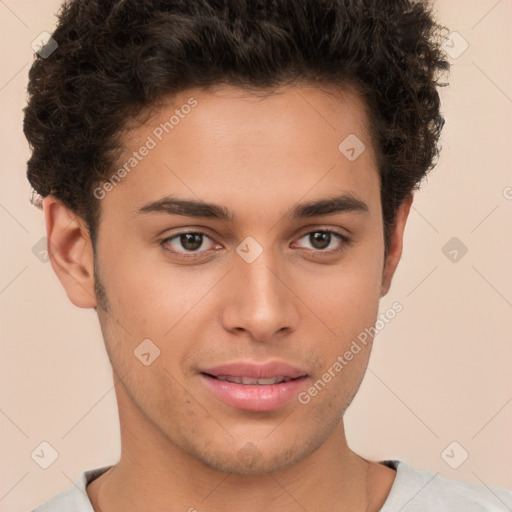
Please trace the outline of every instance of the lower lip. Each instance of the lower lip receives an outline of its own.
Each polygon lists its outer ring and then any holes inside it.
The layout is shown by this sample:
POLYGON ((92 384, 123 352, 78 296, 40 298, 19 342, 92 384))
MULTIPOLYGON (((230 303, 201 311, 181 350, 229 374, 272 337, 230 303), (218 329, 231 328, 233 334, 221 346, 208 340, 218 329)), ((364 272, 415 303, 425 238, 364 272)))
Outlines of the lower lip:
POLYGON ((239 409, 251 411, 269 411, 277 409, 283 406, 298 395, 305 384, 307 377, 305 376, 282 383, 269 385, 248 385, 233 383, 217 379, 204 374, 200 374, 203 380, 216 397, 228 405, 239 409))

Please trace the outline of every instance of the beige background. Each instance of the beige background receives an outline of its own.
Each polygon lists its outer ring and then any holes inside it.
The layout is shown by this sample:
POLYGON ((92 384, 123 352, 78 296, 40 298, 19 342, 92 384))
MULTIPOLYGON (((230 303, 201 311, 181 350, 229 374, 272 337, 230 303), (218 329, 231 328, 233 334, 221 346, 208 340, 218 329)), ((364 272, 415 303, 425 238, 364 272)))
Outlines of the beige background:
MULTIPOLYGON (((418 469, 431 471, 443 477, 497 487, 512 488, 512 276, 512 171, 512 42, 510 27, 512 19, 512 0, 440 0, 436 2, 440 20, 470 44, 467 50, 452 62, 451 88, 442 92, 443 108, 447 121, 443 136, 444 148, 440 162, 416 198, 406 232, 404 255, 389 295, 381 303, 382 312, 398 299, 405 309, 379 334, 366 378, 346 417, 349 443, 359 454, 376 460, 400 458, 418 469), (455 264, 441 250, 455 236, 469 249, 466 255, 455 264), (456 460, 464 448, 470 456, 458 469, 452 469, 440 455, 453 440, 459 442, 451 460, 456 460)), ((42 263, 31 250, 45 234, 42 213, 29 204, 30 189, 25 177, 25 164, 29 154, 21 125, 28 71, 33 58, 31 41, 43 31, 52 32, 60 0, 1 0, 0 5, 2 66, 0 80, 2 183, 0 194, 0 220, 2 231, 0 290, 2 349, 0 376, 0 420, 1 438, 0 511, 26 511, 71 485, 81 471, 116 462, 119 452, 119 428, 111 374, 94 310, 77 309, 68 301, 49 263, 42 263), (44 440, 58 450, 59 458, 45 471, 32 460, 31 453, 44 440)), ((455 40, 453 52, 463 48, 455 40)))

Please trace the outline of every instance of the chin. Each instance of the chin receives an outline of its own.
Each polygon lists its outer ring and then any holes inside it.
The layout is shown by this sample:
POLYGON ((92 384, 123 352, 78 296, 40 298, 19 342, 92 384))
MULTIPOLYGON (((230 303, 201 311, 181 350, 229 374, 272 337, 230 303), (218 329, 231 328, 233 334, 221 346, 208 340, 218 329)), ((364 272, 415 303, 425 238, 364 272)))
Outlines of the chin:
POLYGON ((203 464, 215 470, 225 473, 241 475, 265 475, 287 469, 297 463, 297 452, 294 454, 274 454, 270 457, 265 457, 260 451, 249 454, 249 450, 242 449, 237 453, 228 453, 224 454, 220 453, 195 454, 195 457, 199 459, 203 464))
POLYGON ((208 448, 196 446, 188 453, 209 468, 226 473, 241 475, 264 475, 285 470, 295 465, 307 457, 322 445, 324 440, 313 436, 301 442, 296 436, 293 445, 283 446, 284 442, 280 445, 268 440, 240 443, 233 441, 231 446, 226 446, 224 451, 219 448, 212 450, 211 444, 208 448), (236 451, 232 451, 233 445, 240 446, 236 451))

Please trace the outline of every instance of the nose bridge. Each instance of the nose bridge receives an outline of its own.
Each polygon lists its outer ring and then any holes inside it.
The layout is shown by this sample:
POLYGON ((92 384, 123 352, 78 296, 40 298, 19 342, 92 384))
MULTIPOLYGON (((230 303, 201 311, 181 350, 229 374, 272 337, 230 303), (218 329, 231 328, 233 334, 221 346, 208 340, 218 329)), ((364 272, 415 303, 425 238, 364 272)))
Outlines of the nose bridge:
POLYGON ((256 260, 251 263, 243 261, 239 262, 239 276, 245 284, 245 291, 248 297, 252 297, 254 305, 259 305, 261 301, 264 304, 271 304, 278 301, 281 291, 282 283, 280 283, 276 276, 276 272, 271 270, 275 266, 275 260, 271 254, 271 250, 267 249, 256 260))
POLYGON ((224 313, 225 327, 230 329, 241 328, 250 332, 255 338, 264 339, 281 329, 287 327, 292 327, 297 317, 293 301, 293 296, 281 280, 284 276, 279 276, 278 265, 273 252, 270 248, 266 248, 253 260, 244 257, 244 253, 236 258, 230 284, 233 290, 229 293, 230 298, 224 313))

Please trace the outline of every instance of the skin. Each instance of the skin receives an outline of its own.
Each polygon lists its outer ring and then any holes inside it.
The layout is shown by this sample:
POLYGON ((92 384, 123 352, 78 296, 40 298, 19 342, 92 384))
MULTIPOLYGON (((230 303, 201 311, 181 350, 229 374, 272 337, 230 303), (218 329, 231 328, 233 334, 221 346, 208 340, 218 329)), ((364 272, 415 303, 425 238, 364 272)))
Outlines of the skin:
POLYGON ((387 293, 402 252, 403 234, 413 195, 409 195, 398 211, 388 254, 385 260, 378 170, 365 105, 353 89, 333 91, 297 84, 262 97, 225 84, 208 90, 187 90, 159 108, 150 120, 134 129, 125 140, 126 155, 139 148, 154 129, 192 96, 199 104, 100 202, 101 214, 96 251, 96 274, 90 236, 83 221, 51 195, 43 200, 47 232, 53 248, 51 263, 72 303, 81 308, 96 308, 113 371, 120 418, 122 450, 119 463, 86 488, 96 511, 141 510, 190 510, 206 511, 315 510, 353 511, 378 510, 387 499, 396 471, 356 455, 347 445, 342 416, 359 388, 371 351, 371 342, 305 406, 295 399, 272 412, 241 411, 220 401, 207 389, 198 373, 198 369, 234 361, 283 361, 307 370, 306 390, 346 351, 359 333, 376 322, 380 298, 387 293), (170 194, 180 198, 200 200, 225 206, 236 214, 236 222, 178 216, 160 212, 139 214, 140 207, 170 194), (348 212, 291 220, 285 215, 298 203, 320 199, 348 191, 367 205, 367 212, 348 212), (183 257, 190 245, 164 239, 181 232, 206 232, 196 260, 183 257), (350 134, 356 134, 367 148, 355 161, 349 161, 337 147, 350 134), (264 251, 253 263, 246 263, 235 250, 248 235, 254 238, 264 251), (148 367, 133 355, 136 348, 147 337, 159 348, 160 356, 148 367), (347 245, 334 236, 322 246, 309 234, 330 228, 350 238, 347 245), (239 455, 250 449, 252 464, 239 455), (97 291, 106 298, 98 304, 97 291), (341 246, 341 252, 326 253, 341 246))

